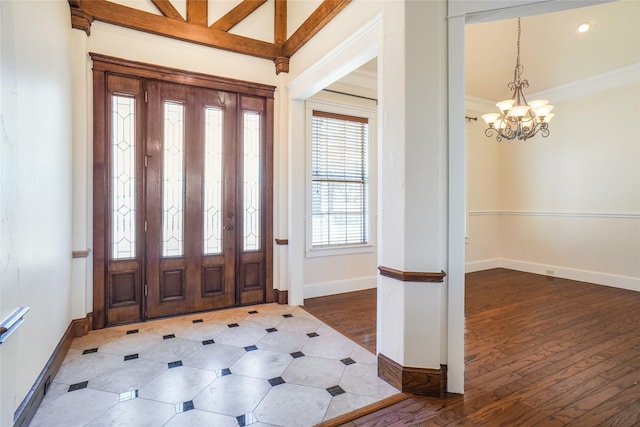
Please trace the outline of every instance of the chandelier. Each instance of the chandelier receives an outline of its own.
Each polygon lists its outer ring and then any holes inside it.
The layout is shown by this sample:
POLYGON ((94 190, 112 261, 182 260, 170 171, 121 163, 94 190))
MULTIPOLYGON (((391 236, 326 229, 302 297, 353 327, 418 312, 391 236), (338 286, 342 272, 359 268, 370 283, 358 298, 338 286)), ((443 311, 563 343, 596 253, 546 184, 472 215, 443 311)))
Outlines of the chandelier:
POLYGON ((520 38, 521 32, 520 17, 518 20, 517 58, 514 73, 514 80, 507 85, 512 92, 511 99, 501 101, 496 104, 501 113, 489 113, 482 116, 488 126, 485 132, 486 137, 491 137, 495 134, 498 142, 503 139, 510 140, 516 139, 521 140, 526 140, 539 133, 546 138, 549 134, 548 124, 554 114, 550 112, 554 107, 545 100, 535 100, 527 103, 522 89, 530 87, 528 81, 521 79, 524 66, 520 63, 520 38))

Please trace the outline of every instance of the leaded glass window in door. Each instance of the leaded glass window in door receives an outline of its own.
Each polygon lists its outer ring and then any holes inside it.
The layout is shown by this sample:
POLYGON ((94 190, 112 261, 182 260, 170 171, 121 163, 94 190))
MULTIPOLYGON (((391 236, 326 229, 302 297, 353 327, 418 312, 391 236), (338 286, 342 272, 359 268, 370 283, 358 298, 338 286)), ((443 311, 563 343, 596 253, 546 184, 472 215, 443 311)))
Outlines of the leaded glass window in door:
POLYGON ((112 96, 112 134, 111 149, 112 159, 111 163, 112 199, 111 215, 112 219, 112 249, 111 258, 115 260, 136 258, 136 195, 135 152, 136 148, 135 141, 135 98, 125 96, 112 96))
POLYGON ((164 102, 164 124, 162 192, 162 216, 163 222, 162 255, 166 257, 178 257, 184 255, 184 127, 184 107, 181 103, 169 102, 164 102))

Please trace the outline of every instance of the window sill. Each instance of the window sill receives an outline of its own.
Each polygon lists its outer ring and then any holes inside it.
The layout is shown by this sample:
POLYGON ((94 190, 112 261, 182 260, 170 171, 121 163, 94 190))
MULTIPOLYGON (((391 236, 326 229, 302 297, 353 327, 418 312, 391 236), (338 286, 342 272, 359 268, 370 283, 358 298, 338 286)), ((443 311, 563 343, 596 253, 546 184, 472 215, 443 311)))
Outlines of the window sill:
POLYGON ((334 247, 318 248, 306 249, 306 257, 309 258, 332 256, 348 255, 352 254, 369 253, 375 252, 375 246, 370 244, 365 245, 358 245, 348 246, 334 247))

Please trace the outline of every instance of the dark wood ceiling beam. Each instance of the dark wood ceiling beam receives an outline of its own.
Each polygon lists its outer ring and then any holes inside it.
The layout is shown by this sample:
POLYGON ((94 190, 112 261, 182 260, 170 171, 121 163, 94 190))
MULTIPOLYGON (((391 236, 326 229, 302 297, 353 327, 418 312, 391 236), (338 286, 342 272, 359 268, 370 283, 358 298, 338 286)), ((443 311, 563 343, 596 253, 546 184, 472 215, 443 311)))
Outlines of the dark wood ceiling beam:
POLYGON ((186 4, 187 8, 187 21, 192 24, 207 27, 208 25, 208 0, 187 0, 186 4))
POLYGON ((276 48, 275 44, 253 39, 198 25, 146 12, 104 0, 78 0, 79 7, 96 20, 132 29, 195 43, 239 53, 273 60, 280 55, 280 49, 276 48))
POLYGON ((210 27, 222 31, 228 31, 252 13, 259 8, 263 4, 268 0, 243 0, 243 1, 211 25, 210 27))
POLYGON ((342 10, 352 1, 350 0, 325 0, 291 36, 284 44, 281 56, 290 57, 296 52, 338 14, 342 10))
POLYGON ((276 46, 280 47, 286 42, 287 38, 287 0, 275 0, 274 13, 274 42, 276 46))
POLYGON ((152 2, 165 17, 176 19, 183 21, 186 19, 178 12, 169 0, 151 0, 152 2))

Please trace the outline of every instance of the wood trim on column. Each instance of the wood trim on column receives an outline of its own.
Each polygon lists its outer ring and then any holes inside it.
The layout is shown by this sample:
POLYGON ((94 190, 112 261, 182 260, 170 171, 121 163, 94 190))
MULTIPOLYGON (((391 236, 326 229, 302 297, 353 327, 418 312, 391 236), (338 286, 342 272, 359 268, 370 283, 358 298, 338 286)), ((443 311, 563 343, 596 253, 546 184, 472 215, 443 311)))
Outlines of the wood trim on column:
POLYGON ((288 304, 288 290, 283 290, 275 289, 275 302, 279 304, 288 304))
POLYGON ((383 266, 379 266, 378 268, 380 275, 401 281, 418 282, 426 282, 439 283, 443 282, 446 275, 444 271, 438 272, 407 272, 383 266))
POLYGON ((276 238, 275 241, 276 244, 279 245, 288 245, 288 239, 280 239, 276 238))
POLYGON ((444 398, 447 390, 446 386, 447 382, 447 365, 441 365, 439 369, 411 367, 403 366, 380 353, 378 355, 378 376, 403 392, 418 395, 444 398))
POLYGON ((91 313, 84 318, 72 320, 44 367, 31 388, 14 414, 14 427, 25 427, 29 425, 45 395, 51 382, 58 372, 61 366, 74 338, 80 337, 86 335, 91 328, 91 313))
POLYGON ((78 29, 84 31, 89 37, 90 35, 91 25, 94 19, 92 15, 83 10, 73 7, 70 8, 71 18, 71 24, 73 29, 78 29))

